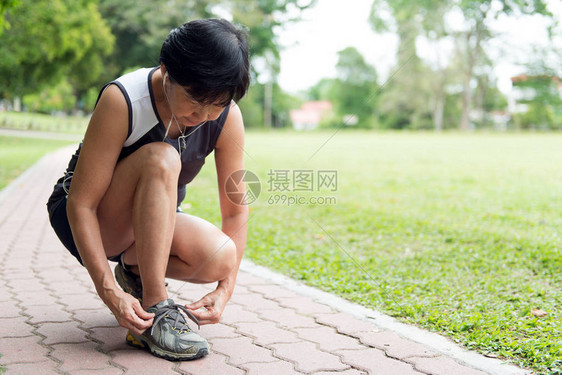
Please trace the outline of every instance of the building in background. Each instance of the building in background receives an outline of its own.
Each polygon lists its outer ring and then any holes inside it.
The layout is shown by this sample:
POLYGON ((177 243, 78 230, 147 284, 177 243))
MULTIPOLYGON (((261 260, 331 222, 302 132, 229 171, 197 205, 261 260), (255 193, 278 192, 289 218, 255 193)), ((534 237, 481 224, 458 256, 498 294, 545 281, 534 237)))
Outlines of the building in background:
POLYGON ((331 115, 333 111, 332 104, 328 101, 311 101, 303 103, 300 109, 292 110, 290 112, 290 116, 294 129, 299 130, 311 130, 316 129, 324 118, 331 115))

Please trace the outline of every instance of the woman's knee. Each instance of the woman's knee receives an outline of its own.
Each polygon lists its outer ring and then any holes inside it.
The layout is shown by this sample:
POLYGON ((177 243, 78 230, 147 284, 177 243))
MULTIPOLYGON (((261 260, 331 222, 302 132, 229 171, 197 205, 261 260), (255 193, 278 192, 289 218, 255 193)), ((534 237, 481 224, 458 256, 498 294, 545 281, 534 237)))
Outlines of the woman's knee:
POLYGON ((178 152, 169 144, 162 142, 153 142, 141 147, 138 152, 142 153, 142 174, 152 178, 170 180, 168 179, 176 180, 181 169, 181 161, 178 152))
POLYGON ((228 277, 234 269, 237 262, 236 247, 233 241, 228 237, 215 249, 215 253, 210 258, 205 260, 206 266, 202 273, 206 282, 213 282, 222 280, 228 277))

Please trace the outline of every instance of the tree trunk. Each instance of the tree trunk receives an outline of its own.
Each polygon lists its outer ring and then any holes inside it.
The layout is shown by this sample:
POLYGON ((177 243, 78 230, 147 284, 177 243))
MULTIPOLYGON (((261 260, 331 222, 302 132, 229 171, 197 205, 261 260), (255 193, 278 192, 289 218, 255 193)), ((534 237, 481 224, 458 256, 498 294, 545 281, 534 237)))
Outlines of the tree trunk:
MULTIPOLYGON (((431 80, 433 84, 432 87, 434 101, 433 116, 434 130, 440 133, 443 129, 443 124, 444 112, 446 97, 446 90, 445 88, 446 84, 449 80, 449 69, 445 68, 443 62, 438 45, 434 50, 437 64, 436 65, 435 77, 431 80)), ((434 43, 438 41, 438 39, 434 39, 434 43)))
POLYGON ((470 69, 470 76, 465 77, 465 80, 463 85, 462 102, 462 112, 459 126, 460 130, 466 131, 470 130, 470 114, 472 98, 472 93, 470 85, 470 80, 472 73, 472 69, 470 69))
POLYGON ((271 128, 272 126, 272 88, 273 84, 269 79, 265 84, 264 91, 265 89, 264 102, 264 119, 265 127, 267 128, 271 128))
POLYGON ((433 114, 434 128, 436 132, 441 132, 443 129, 443 120, 445 100, 445 96, 440 94, 436 94, 436 101, 433 114))
POLYGON ((463 84, 462 105, 462 113, 459 128, 464 131, 470 130, 470 114, 472 103, 472 96, 471 81, 474 75, 474 69, 480 57, 481 45, 486 29, 484 23, 488 9, 481 10, 481 12, 475 22, 474 29, 468 32, 466 36, 466 53, 467 61, 465 75, 463 84), (475 41, 471 44, 472 39, 475 41))
POLYGON ((21 98, 20 96, 16 96, 13 101, 13 111, 17 112, 21 112, 21 98))

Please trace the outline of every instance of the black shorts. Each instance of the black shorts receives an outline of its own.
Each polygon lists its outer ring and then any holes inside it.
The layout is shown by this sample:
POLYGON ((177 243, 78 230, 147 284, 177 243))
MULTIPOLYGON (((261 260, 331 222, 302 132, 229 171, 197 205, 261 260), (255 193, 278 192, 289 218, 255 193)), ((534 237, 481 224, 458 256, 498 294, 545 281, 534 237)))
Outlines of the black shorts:
MULTIPOLYGON (((76 246, 69 223, 66 210, 67 200, 66 196, 59 199, 59 202, 49 202, 48 208, 50 223, 61 242, 72 255, 83 265, 83 262, 76 246)), ((108 260, 118 262, 121 254, 117 255, 118 256, 109 257, 108 260)), ((182 213, 181 209, 178 207, 175 212, 182 213)))
MULTIPOLYGON (((67 197, 62 197, 59 202, 52 205, 55 208, 51 210, 50 219, 51 225, 61 242, 74 257, 83 265, 83 262, 77 248, 73 238, 67 215, 66 207, 67 203, 67 197)), ((108 258, 110 261, 118 261, 120 255, 108 258)))

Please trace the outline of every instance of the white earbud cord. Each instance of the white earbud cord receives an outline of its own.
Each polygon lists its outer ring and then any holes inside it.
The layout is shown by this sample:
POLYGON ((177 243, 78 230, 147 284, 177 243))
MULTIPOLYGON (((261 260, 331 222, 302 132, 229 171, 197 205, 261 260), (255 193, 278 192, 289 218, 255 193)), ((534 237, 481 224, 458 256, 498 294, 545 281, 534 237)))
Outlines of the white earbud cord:
POLYGON ((169 107, 171 113, 171 117, 164 136, 163 141, 167 138, 172 122, 175 121, 181 134, 178 138, 178 150, 181 159, 182 149, 186 149, 187 146, 186 139, 188 137, 195 133, 199 128, 207 123, 207 120, 198 125, 193 131, 188 134, 184 134, 185 127, 183 132, 172 110, 170 102, 166 91, 164 85, 164 79, 162 84, 165 97, 169 107))

